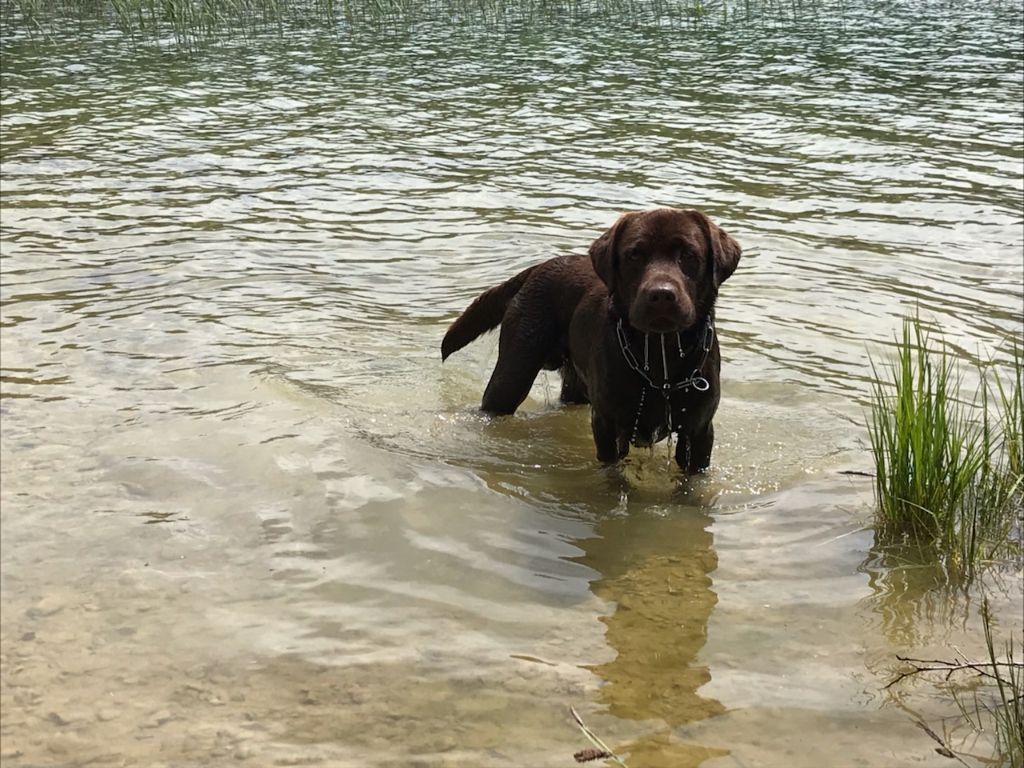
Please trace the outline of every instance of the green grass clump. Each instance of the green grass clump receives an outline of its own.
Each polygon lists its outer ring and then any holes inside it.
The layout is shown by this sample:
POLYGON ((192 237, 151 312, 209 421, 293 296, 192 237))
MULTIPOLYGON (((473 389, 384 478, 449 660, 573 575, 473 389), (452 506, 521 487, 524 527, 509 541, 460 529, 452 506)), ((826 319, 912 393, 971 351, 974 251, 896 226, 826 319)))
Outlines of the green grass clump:
POLYGON ((943 348, 935 349, 919 318, 906 320, 896 346, 896 357, 888 377, 875 364, 869 430, 876 471, 876 526, 882 543, 910 543, 944 565, 950 578, 972 577, 980 564, 1017 553, 1024 475, 1021 454, 1021 384, 1024 362, 1019 346, 1014 347, 1007 383, 1005 370, 979 371, 982 383, 972 401, 961 400, 963 381, 959 361, 943 348))

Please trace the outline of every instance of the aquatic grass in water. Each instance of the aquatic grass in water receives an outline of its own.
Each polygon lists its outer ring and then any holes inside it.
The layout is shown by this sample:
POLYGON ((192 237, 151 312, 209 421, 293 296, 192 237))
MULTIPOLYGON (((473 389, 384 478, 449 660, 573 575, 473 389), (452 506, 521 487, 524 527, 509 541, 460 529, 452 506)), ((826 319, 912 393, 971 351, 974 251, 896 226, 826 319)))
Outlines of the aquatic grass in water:
POLYGON ((178 44, 188 47, 218 35, 242 35, 271 27, 280 27, 285 23, 330 26, 336 23, 334 0, 305 0, 301 2, 283 2, 279 0, 5 0, 0 6, 3 11, 5 27, 33 32, 64 31, 67 22, 76 22, 84 27, 117 28, 132 39, 159 40, 170 34, 178 44))
POLYGON ((1011 363, 1009 370, 1011 380, 1008 384, 997 372, 994 378, 999 406, 1003 415, 1002 428, 1003 444, 1009 471, 1018 477, 1024 477, 1024 387, 1021 382, 1024 377, 1024 348, 1019 340, 1014 340, 1011 352, 1011 363))
POLYGON ((1024 766, 1024 663, 1024 659, 1018 661, 1015 656, 1016 648, 1012 637, 1004 644, 1002 657, 998 656, 993 636, 987 601, 982 612, 988 658, 993 672, 994 684, 989 686, 990 697, 987 701, 975 694, 969 707, 960 698, 961 709, 977 730, 984 730, 986 717, 990 722, 995 736, 997 755, 1003 764, 1017 768, 1024 766))
POLYGON ((1020 551, 1014 532, 1019 532, 1022 482, 1020 451, 1022 354, 1016 347, 1010 369, 1011 381, 1005 384, 997 369, 983 374, 977 397, 971 402, 960 399, 963 383, 959 362, 944 349, 935 349, 919 318, 905 321, 889 376, 875 364, 869 427, 870 442, 876 469, 876 524, 881 542, 891 544, 909 543, 941 563, 951 579, 971 578, 980 564, 1020 551), (988 378, 995 379, 996 397, 990 397, 988 378))
MULTIPOLYGON (((940 342, 933 342, 918 316, 904 321, 891 365, 872 364, 874 375, 868 432, 875 464, 876 524, 879 542, 887 551, 940 566, 947 580, 962 584, 976 575, 983 564, 1020 555, 1024 480, 1022 455, 1024 355, 1018 342, 1013 345, 1008 366, 992 363, 977 370, 980 383, 972 399, 961 399, 965 386, 962 364, 940 342)), ((974 731, 992 733, 995 766, 1024 767, 1024 665, 1014 657, 1017 649, 1011 638, 998 654, 987 601, 981 611, 988 658, 975 662, 959 654, 951 661, 906 659, 913 667, 890 684, 917 673, 943 673, 947 682, 954 673, 975 675, 977 685, 953 688, 951 694, 962 715, 974 731)), ((917 723, 941 746, 936 751, 965 765, 953 742, 921 722, 917 723)))
POLYGON ((330 28, 406 28, 421 22, 438 22, 484 28, 535 25, 554 22, 569 23, 602 17, 625 25, 682 26, 804 21, 825 6, 842 8, 842 3, 831 0, 512 0, 319 0, 104 0, 1 0, 5 25, 32 31, 44 30, 48 24, 91 21, 115 25, 132 38, 157 39, 169 33, 186 46, 223 34, 237 34, 292 23, 330 28))
POLYGON ((971 660, 954 648, 955 656, 949 660, 897 657, 910 667, 889 683, 888 688, 916 675, 937 675, 944 685, 952 685, 951 695, 965 721, 975 733, 991 733, 992 759, 957 752, 969 741, 967 737, 944 738, 922 721, 917 724, 942 747, 935 751, 966 764, 960 754, 986 764, 1016 768, 1024 767, 1024 660, 1016 657, 1018 647, 1012 637, 997 647, 993 632, 993 621, 987 599, 982 604, 981 616, 987 656, 981 660, 971 660))

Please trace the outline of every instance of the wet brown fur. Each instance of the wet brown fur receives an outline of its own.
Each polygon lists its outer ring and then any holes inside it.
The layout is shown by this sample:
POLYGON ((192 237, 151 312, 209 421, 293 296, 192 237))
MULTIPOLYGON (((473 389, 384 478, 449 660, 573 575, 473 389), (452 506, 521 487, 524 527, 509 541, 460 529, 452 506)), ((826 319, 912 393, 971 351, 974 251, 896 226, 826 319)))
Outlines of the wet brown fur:
POLYGON ((707 317, 712 316, 719 285, 733 273, 742 254, 739 244, 698 210, 659 209, 625 214, 590 246, 589 254, 552 258, 481 294, 450 327, 442 343, 443 360, 500 323, 499 356, 483 397, 482 409, 489 414, 512 414, 523 402, 540 370, 562 370, 561 400, 568 403, 591 403, 593 432, 599 461, 614 462, 626 456, 630 443, 647 446, 667 436, 670 408, 672 427, 680 433, 675 456, 678 465, 693 473, 709 467, 714 438, 712 420, 719 404, 720 353, 716 333, 705 355, 701 345, 707 317), (672 390, 667 399, 651 387, 628 365, 615 331, 621 318, 633 354, 642 361, 645 333, 651 349, 651 376, 655 383, 684 381, 697 366, 709 385, 707 390, 672 390), (663 370, 660 343, 665 338, 668 371, 663 370), (681 359, 678 341, 686 354, 681 359))

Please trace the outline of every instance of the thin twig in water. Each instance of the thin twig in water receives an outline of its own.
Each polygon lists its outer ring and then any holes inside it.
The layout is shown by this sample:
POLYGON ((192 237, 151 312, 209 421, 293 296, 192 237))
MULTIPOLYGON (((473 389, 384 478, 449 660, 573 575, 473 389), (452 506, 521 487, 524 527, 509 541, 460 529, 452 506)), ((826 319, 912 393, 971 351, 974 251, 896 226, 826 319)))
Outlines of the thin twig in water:
POLYGON ((942 738, 938 736, 935 732, 924 723, 920 721, 915 721, 918 726, 935 741, 941 746, 935 750, 939 754, 945 757, 956 760, 968 768, 971 768, 964 760, 951 750, 942 738))
POLYGON ((997 670, 1001 667, 1024 669, 1024 663, 1005 661, 1007 662, 972 662, 965 659, 961 662, 932 659, 918 659, 896 655, 898 660, 912 665, 913 669, 903 672, 884 687, 889 688, 907 678, 919 674, 929 672, 945 672, 945 678, 948 680, 954 672, 970 670, 981 676, 993 679, 998 679, 997 670))
MULTIPOLYGON (((574 707, 570 706, 570 713, 583 734, 602 754, 595 756, 586 756, 585 759, 588 760, 603 758, 612 760, 624 768, 629 768, 623 760, 619 757, 599 738, 588 728, 574 707)), ((582 753, 576 753, 586 755, 586 750, 582 753)), ((577 757, 578 761, 583 762, 577 757)))
POLYGON ((579 763, 587 762, 599 759, 603 759, 611 757, 610 753, 596 748, 588 748, 574 753, 574 760, 579 763))
POLYGON ((818 543, 813 546, 825 546, 836 542, 844 538, 860 533, 873 530, 873 528, 869 526, 865 526, 836 536, 818 543))

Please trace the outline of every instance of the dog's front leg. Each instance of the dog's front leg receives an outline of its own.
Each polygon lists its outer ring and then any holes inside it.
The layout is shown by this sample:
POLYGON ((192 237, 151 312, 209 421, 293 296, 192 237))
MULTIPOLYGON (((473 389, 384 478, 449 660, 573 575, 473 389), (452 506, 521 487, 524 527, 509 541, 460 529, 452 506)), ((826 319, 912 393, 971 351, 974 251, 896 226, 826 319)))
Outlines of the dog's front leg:
POLYGON ((624 446, 620 445, 614 423, 611 419, 598 414, 596 410, 591 410, 591 417, 592 430, 597 451, 597 459, 604 463, 613 463, 624 457, 628 451, 628 443, 624 446))
POLYGON ((676 463, 689 474, 695 474, 705 471, 710 465, 710 461, 714 440, 713 424, 709 421, 703 428, 689 434, 680 434, 675 453, 676 463))

